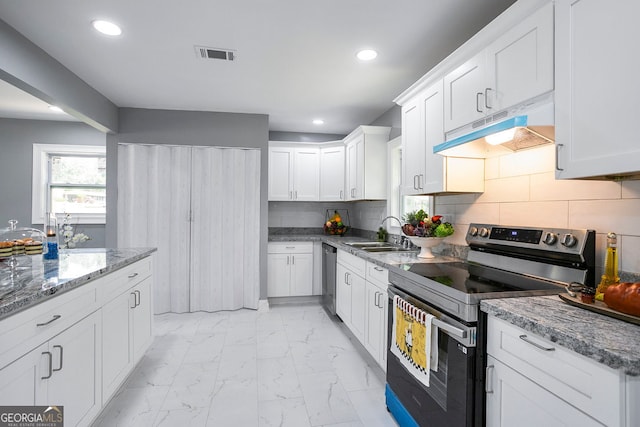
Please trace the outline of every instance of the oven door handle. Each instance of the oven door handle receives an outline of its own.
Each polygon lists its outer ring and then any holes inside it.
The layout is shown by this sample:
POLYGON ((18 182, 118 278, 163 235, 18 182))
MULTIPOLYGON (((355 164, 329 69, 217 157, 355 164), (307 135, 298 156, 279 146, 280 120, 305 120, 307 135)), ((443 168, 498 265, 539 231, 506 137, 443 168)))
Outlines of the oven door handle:
POLYGON ((432 324, 440 329, 444 330, 450 334, 463 339, 467 339, 467 331, 461 329, 451 325, 436 318, 432 319, 432 324))

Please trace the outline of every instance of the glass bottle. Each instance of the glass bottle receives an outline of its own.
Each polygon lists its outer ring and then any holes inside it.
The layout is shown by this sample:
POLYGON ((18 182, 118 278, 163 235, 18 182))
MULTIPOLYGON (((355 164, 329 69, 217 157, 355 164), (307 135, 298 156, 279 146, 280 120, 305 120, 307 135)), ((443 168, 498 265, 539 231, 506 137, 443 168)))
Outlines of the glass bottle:
POLYGON ((597 288, 597 294, 603 294, 607 287, 613 284, 619 283, 620 279, 618 275, 618 263, 617 240, 616 233, 610 232, 607 235, 607 244, 604 267, 604 273, 601 278, 601 281, 597 288))
POLYGON ((45 232, 47 240, 47 252, 43 255, 44 259, 58 259, 58 246, 57 227, 57 223, 55 215, 47 213, 45 216, 45 232))

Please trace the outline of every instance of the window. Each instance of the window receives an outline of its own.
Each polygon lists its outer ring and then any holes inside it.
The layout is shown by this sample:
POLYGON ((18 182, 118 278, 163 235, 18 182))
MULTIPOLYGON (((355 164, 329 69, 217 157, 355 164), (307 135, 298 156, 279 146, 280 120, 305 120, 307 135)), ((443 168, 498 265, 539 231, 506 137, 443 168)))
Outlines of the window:
POLYGON ((106 213, 106 148, 102 146, 68 145, 56 145, 34 144, 33 151, 32 224, 43 224, 45 212, 51 212, 59 215, 66 213, 73 215, 74 222, 86 224, 104 224, 106 213))

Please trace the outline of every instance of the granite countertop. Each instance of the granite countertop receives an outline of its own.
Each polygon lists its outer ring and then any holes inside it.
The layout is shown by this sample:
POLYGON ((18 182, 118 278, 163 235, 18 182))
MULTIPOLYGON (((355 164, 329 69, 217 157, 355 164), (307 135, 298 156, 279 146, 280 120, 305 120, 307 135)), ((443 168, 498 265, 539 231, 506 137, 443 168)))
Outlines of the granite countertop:
POLYGON ((10 258, 0 261, 0 320, 27 308, 49 299, 54 295, 73 289, 99 277, 124 267, 150 255, 156 248, 111 249, 97 248, 95 249, 80 249, 60 250, 58 260, 45 260, 42 255, 29 256, 25 255, 15 257, 15 262, 12 267, 10 258))
POLYGON ((547 296, 543 297, 531 297, 482 300, 480 310, 529 331, 614 369, 622 369, 627 375, 640 376, 640 326, 612 318, 564 303, 558 296, 547 296))

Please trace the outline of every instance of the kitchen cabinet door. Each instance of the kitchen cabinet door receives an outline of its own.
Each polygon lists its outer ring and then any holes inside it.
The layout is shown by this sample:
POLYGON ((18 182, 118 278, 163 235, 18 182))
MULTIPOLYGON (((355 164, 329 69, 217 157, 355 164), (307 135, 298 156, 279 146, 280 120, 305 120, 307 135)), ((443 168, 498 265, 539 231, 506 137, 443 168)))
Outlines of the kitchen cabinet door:
POLYGON ((339 146, 320 148, 320 201, 345 201, 345 196, 344 192, 345 184, 345 149, 343 145, 339 146))
POLYGON ((553 23, 553 4, 550 2, 518 24, 507 31, 487 48, 487 73, 486 112, 491 113, 513 106, 553 90, 554 84, 554 69, 553 46, 554 42, 553 23))
POLYGON ((386 336, 387 332, 385 319, 387 295, 385 291, 374 283, 366 281, 366 301, 367 319, 364 337, 364 346, 384 370, 387 368, 383 362, 383 354, 385 351, 386 336))
POLYGON ((358 275, 354 274, 350 276, 351 290, 351 330, 360 342, 364 342, 364 337, 366 325, 366 316, 367 312, 366 301, 366 282, 364 278, 358 275))
POLYGON ((424 178, 426 155, 426 145, 423 133, 423 125, 424 115, 422 112, 422 103, 424 98, 421 94, 406 104, 402 106, 402 192, 403 195, 411 195, 420 194, 420 180, 424 178))
MULTIPOLYGON (((48 373, 48 356, 45 354, 48 350, 48 344, 43 344, 0 370, 0 402, 4 405, 27 406, 40 404, 41 398, 46 392, 46 382, 41 377, 48 373)), ((53 405, 57 402, 51 402, 53 405)))
POLYGON ((293 149, 281 147, 269 147, 269 169, 268 192, 268 199, 271 201, 287 201, 293 199, 293 164, 294 154, 293 149))
POLYGON ((298 201, 318 201, 320 196, 320 152, 318 148, 314 147, 308 148, 298 148, 294 149, 294 156, 293 167, 294 171, 293 178, 293 200, 298 201))
POLYGON ((153 305, 152 301, 151 278, 146 278, 132 289, 133 308, 131 310, 131 332, 132 342, 131 347, 132 349, 133 363, 137 364, 151 344, 153 339, 152 318, 152 309, 153 305))
POLYGON ((313 253, 307 253, 305 254, 292 254, 290 267, 291 271, 290 276, 290 285, 289 292, 291 296, 305 296, 312 295, 313 291, 313 253))
POLYGON ((78 425, 85 425, 98 414, 102 406, 101 392, 100 357, 100 316, 99 312, 95 312, 49 341, 49 351, 52 355, 52 366, 51 377, 47 379, 47 392, 40 404, 45 405, 63 405, 65 409, 65 425, 73 426, 78 425))
POLYGON ((352 302, 351 287, 349 281, 349 275, 351 274, 348 268, 341 264, 337 264, 336 269, 336 313, 348 327, 350 325, 351 317, 351 310, 352 302))
POLYGON ((347 181, 346 186, 347 196, 346 200, 357 200, 362 197, 364 178, 364 136, 362 136, 346 145, 347 157, 347 166, 346 171, 347 181))
POLYGON ((505 365, 491 356, 487 356, 487 364, 486 425, 492 427, 508 427, 515 426, 524 427, 555 426, 559 425, 574 426, 602 426, 602 424, 593 419, 524 376, 505 365))
POLYGON ((286 253, 281 253, 277 254, 268 254, 268 297, 280 297, 289 295, 290 269, 289 267, 290 255, 286 253))
POLYGON ((555 4, 555 67, 556 79, 555 102, 555 129, 557 157, 556 178, 612 177, 637 174, 639 170, 640 146, 638 142, 637 120, 640 95, 640 81, 637 77, 640 60, 635 52, 635 41, 640 39, 640 28, 637 24, 637 19, 640 14, 640 2, 634 1, 617 2, 613 4, 595 0, 557 0, 555 4))
POLYGON ((106 403, 126 378, 133 366, 132 351, 130 344, 130 317, 129 313, 132 305, 130 292, 126 291, 104 305, 101 311, 103 328, 102 333, 103 344, 102 367, 103 402, 106 403))
POLYGON ((485 103, 486 75, 486 52, 483 50, 455 69, 444 77, 444 128, 447 132, 472 122, 483 117, 487 110, 485 103))

